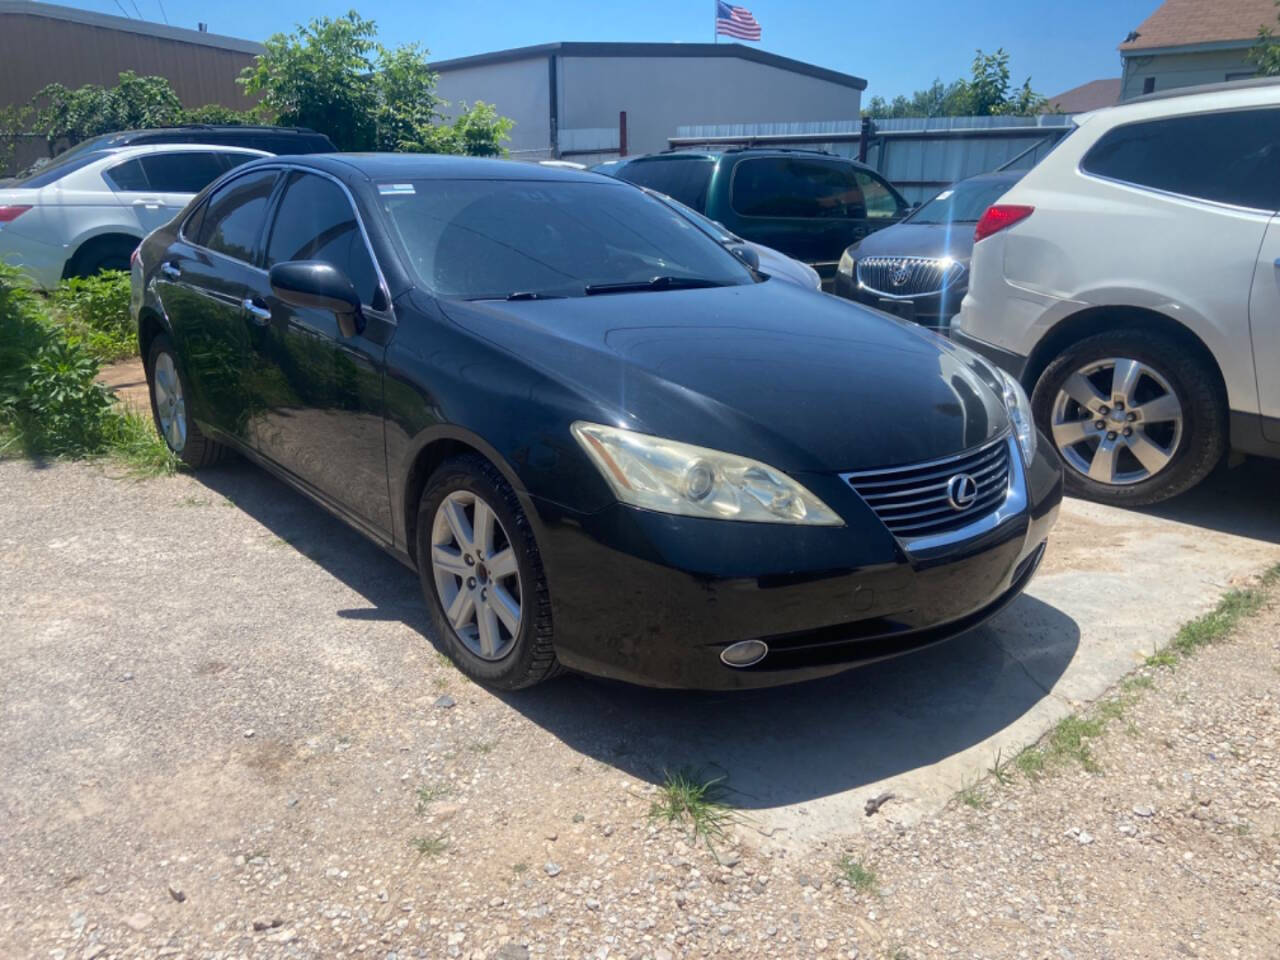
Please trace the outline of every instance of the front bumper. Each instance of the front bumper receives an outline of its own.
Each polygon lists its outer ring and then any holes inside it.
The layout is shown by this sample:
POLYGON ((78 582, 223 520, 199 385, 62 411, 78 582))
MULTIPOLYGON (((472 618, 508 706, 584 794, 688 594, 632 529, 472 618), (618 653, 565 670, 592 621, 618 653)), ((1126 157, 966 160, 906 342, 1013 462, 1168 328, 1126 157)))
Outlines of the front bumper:
POLYGON ((859 285, 855 277, 849 274, 837 273, 834 282, 833 292, 838 296, 882 310, 918 324, 945 335, 949 334, 951 318, 959 311, 965 292, 963 287, 948 288, 939 292, 915 297, 894 299, 881 296, 859 285))
POLYGON ((953 329, 949 332, 953 341, 982 357, 1021 381, 1026 368, 1028 358, 965 334, 962 330, 953 329))
MULTIPOLYGON (((867 509, 841 509, 838 476, 829 490, 805 476, 806 485, 851 522, 842 528, 728 522, 672 516, 615 505, 595 514, 578 514, 536 499, 541 554, 550 589, 557 656, 569 669, 652 686, 703 689, 746 689, 810 679, 921 648, 974 628, 1013 600, 1035 573, 1062 497, 1062 467, 1044 438, 1026 476, 1028 508, 980 537, 910 556, 867 509), (732 642, 762 638, 769 646, 768 656, 748 668, 724 665, 719 654, 732 642)), ((862 504, 846 485, 845 495, 862 504)))

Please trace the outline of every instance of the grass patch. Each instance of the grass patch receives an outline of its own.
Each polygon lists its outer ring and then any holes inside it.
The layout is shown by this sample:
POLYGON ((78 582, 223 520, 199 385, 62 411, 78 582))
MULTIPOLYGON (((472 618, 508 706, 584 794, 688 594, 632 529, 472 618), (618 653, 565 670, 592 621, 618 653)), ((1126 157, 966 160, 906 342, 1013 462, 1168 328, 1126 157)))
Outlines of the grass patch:
POLYGON ((416 813, 420 816, 424 814, 431 804, 448 796, 451 792, 449 786, 441 784, 418 787, 415 793, 416 800, 415 807, 416 813))
POLYGON ((727 828, 734 820, 734 814, 724 802, 724 777, 704 781, 686 770, 667 774, 658 797, 650 806, 649 818, 669 823, 682 823, 689 827, 691 841, 695 843, 700 836, 709 845, 725 838, 727 828))
POLYGON ((965 805, 973 809, 982 810, 989 806, 988 800, 982 791, 979 782, 976 780, 967 784, 963 784, 957 794, 957 798, 965 805))
POLYGON ((130 410, 122 411, 114 410, 108 418, 105 436, 107 454, 112 460, 125 466, 132 475, 140 477, 169 476, 178 471, 182 465, 178 457, 172 453, 157 431, 151 417, 145 417, 130 410))
POLYGON ((65 279, 47 298, 48 316, 51 323, 61 329, 67 340, 79 344, 100 363, 112 363, 138 354, 137 330, 130 312, 130 277, 126 271, 107 271, 93 277, 65 279))
POLYGON ((837 864, 840 876, 856 891, 860 893, 873 893, 877 891, 878 881, 876 873, 861 862, 846 854, 841 857, 837 864))
POLYGON ((1002 754, 999 748, 992 765, 987 771, 996 781, 1002 785, 1007 785, 1011 783, 1013 778, 1010 772, 1010 762, 1006 761, 1002 762, 1002 754))
POLYGON ((449 842, 446 836, 442 834, 433 837, 420 836, 412 838, 410 842, 411 847, 417 851, 420 856, 427 857, 441 856, 448 848, 449 842))
MULTIPOLYGON (((1014 767, 1028 779, 1035 780, 1051 769, 1077 765, 1092 774, 1101 770, 1090 744, 1103 735, 1113 721, 1125 720, 1127 710, 1143 690, 1150 689, 1154 681, 1148 673, 1136 673, 1121 681, 1119 694, 1099 702, 1086 713, 1063 718, 1037 745, 1027 748, 1013 760, 1014 767)), ((1148 668, 1172 667, 1205 646, 1222 641, 1245 619, 1262 609, 1276 584, 1280 582, 1280 564, 1263 573, 1256 585, 1232 590, 1222 597, 1213 610, 1184 624, 1169 643, 1146 659, 1145 664, 1148 668)), ((1133 734, 1140 732, 1133 723, 1126 721, 1128 731, 1133 734)), ((1175 703, 1184 702, 1175 697, 1175 703)))

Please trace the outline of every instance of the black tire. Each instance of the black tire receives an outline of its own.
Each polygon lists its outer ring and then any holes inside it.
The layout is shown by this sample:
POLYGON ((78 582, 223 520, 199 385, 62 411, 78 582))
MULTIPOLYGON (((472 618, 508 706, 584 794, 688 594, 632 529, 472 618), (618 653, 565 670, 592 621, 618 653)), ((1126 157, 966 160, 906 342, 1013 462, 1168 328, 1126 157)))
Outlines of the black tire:
POLYGON ((105 270, 129 271, 131 267, 130 258, 139 241, 128 237, 109 237, 88 241, 74 256, 67 270, 67 277, 92 277, 105 270))
POLYGON ((416 546, 420 580, 433 631, 461 671, 477 682, 497 689, 518 690, 550 679, 563 671, 555 656, 549 591, 533 532, 516 495, 501 473, 486 459, 473 453, 448 459, 430 476, 421 498, 417 517, 416 546), (521 585, 521 605, 530 615, 523 614, 511 649, 499 660, 486 660, 469 650, 450 624, 437 589, 431 562, 432 529, 438 508, 446 496, 464 490, 484 500, 499 521, 515 556, 521 585))
POLYGON ((213 465, 224 459, 229 452, 227 447, 206 437, 191 418, 189 412, 185 413, 186 429, 186 439, 181 449, 176 449, 164 430, 158 406, 156 379, 156 365, 162 353, 171 358, 180 383, 183 397, 188 398, 192 396, 187 378, 179 357, 169 337, 165 334, 159 334, 153 339, 146 362, 146 369, 153 420, 158 433, 172 452, 188 467, 196 469, 213 465))
POLYGON ((1052 411, 1055 400, 1069 376, 1095 362, 1118 357, 1136 360, 1158 373, 1170 386, 1182 405, 1182 432, 1167 464, 1148 478, 1126 485, 1102 483, 1085 475, 1063 456, 1067 492, 1110 505, 1132 507, 1154 504, 1184 492, 1202 481, 1221 461, 1227 449, 1228 413, 1218 374, 1183 343, 1164 335, 1144 330, 1120 329, 1088 337, 1070 346, 1049 364, 1037 381, 1031 399, 1036 422, 1046 436, 1052 438, 1052 411))

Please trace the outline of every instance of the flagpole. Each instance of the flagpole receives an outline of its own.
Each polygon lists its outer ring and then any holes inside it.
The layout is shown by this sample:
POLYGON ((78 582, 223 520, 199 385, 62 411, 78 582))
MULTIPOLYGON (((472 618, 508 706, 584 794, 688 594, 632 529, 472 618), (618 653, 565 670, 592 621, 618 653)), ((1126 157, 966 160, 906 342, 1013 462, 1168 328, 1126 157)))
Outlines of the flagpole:
POLYGON ((717 21, 718 19, 718 0, 713 0, 713 44, 718 44, 718 39, 717 21))

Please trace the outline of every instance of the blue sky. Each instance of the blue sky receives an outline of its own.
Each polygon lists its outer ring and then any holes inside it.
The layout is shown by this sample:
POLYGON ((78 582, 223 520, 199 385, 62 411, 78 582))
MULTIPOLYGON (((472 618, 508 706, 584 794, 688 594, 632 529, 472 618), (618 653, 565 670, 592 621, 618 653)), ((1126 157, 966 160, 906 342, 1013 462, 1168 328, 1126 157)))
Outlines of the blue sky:
MULTIPOLYGON (((1050 96, 1089 80, 1121 73, 1116 45, 1159 5, 1160 0, 1024 0, 827 0, 735 0, 751 9, 763 27, 763 49, 868 79, 868 96, 908 93, 941 76, 946 81, 967 73, 975 48, 1009 50, 1015 84, 1030 74, 1036 90, 1050 96)), ((400 0, 363 0, 356 9, 379 24, 383 43, 422 42, 436 59, 559 40, 660 41, 707 42, 712 39, 713 0, 652 0, 646 3, 609 4, 584 0, 471 0, 447 3, 400 0)), ((132 17, 137 9, 145 19, 161 21, 161 3, 171 24, 193 28, 198 20, 209 22, 209 31, 258 40, 316 15, 341 15, 353 3, 321 4, 308 0, 217 0, 118 0, 132 17)), ((61 0, 72 5, 120 15, 115 0, 61 0)))

